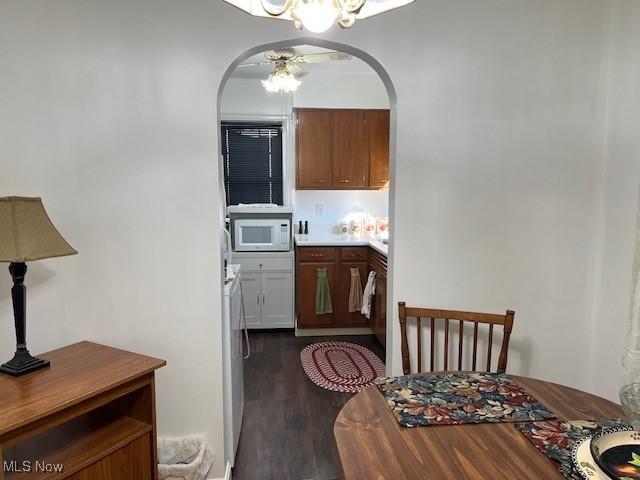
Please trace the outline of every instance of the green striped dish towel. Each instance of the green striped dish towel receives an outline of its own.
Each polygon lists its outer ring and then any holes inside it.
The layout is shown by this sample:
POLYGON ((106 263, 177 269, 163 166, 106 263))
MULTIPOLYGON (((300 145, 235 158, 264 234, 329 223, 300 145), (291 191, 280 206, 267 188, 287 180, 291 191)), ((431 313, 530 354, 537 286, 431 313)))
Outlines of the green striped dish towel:
POLYGON ((329 314, 333 313, 331 294, 327 274, 327 268, 319 268, 317 271, 316 296, 315 307, 316 314, 319 315, 329 314))

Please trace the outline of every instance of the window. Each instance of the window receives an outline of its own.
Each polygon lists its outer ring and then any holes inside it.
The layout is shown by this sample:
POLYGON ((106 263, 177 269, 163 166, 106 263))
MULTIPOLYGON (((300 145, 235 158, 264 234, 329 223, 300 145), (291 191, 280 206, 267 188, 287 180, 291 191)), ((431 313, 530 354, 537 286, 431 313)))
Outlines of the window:
POLYGON ((222 148, 227 205, 235 205, 241 203, 271 203, 283 206, 283 181, 282 124, 251 122, 222 122, 222 148))

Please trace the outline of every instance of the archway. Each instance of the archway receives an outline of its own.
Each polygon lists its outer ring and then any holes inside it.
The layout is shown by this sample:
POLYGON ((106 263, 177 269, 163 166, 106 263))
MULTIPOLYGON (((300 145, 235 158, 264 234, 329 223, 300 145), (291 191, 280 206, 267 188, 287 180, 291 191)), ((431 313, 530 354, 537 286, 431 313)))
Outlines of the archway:
MULTIPOLYGON (((400 358, 396 354, 399 349, 399 342, 394 342, 394 274, 394 237, 396 177, 397 103, 397 96, 395 88, 389 74, 381 63, 365 51, 350 45, 314 37, 300 37, 291 39, 259 45, 247 50, 237 57, 226 70, 218 88, 217 105, 217 123, 219 128, 222 121, 221 106, 223 94, 229 79, 238 66, 249 58, 264 51, 290 48, 300 45, 309 45, 342 52, 349 54, 365 62, 377 73, 385 88, 389 98, 390 120, 389 155, 389 220, 390 224, 388 261, 387 308, 386 351, 385 363, 388 375, 394 370, 394 358, 400 358)), ((221 158, 222 144, 219 137, 218 144, 219 197, 221 206, 226 204, 223 181, 224 177, 223 168, 223 163, 221 158)), ((219 227, 224 228, 224 209, 219 210, 219 227)), ((224 255, 221 249, 220 256, 224 255)), ((223 240, 220 245, 225 245, 223 240)))

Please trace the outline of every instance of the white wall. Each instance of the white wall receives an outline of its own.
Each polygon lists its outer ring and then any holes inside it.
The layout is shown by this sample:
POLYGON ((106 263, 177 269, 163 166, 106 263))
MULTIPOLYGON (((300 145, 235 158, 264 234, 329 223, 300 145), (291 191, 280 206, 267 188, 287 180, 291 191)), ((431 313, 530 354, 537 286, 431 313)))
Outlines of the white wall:
POLYGON ((583 388, 588 385, 588 371, 584 368, 590 336, 584 324, 590 314, 595 207, 594 189, 599 180, 602 125, 599 76, 603 65, 604 20, 607 12, 604 2, 475 2, 451 2, 437 6, 430 2, 424 7, 433 21, 413 33, 413 44, 422 46, 421 60, 403 68, 392 63, 391 74, 398 90, 398 158, 395 243, 395 297, 413 304, 499 312, 511 307, 517 312, 510 361, 510 370, 583 388))
POLYGON ((295 200, 294 222, 303 221, 309 221, 309 233, 315 233, 324 234, 333 233, 338 224, 350 213, 363 213, 375 217, 388 217, 388 192, 382 191, 353 191, 295 191, 295 200), (316 206, 321 206, 317 211, 316 206))
POLYGON ((607 128, 606 161, 603 172, 604 182, 602 192, 600 240, 597 255, 597 273, 596 302, 592 324, 590 390, 616 399, 619 387, 622 355, 626 330, 630 312, 631 286, 635 232, 635 221, 638 211, 638 191, 640 184, 640 57, 638 53, 640 49, 640 3, 634 0, 615 0, 611 28, 612 52, 610 70, 609 99, 609 111, 607 128))
MULTIPOLYGON (((37 353, 86 339, 165 358, 169 364, 157 373, 158 431, 162 436, 207 435, 219 459, 222 454, 222 422, 219 229, 217 225, 216 96, 223 69, 233 58, 218 52, 219 36, 209 33, 216 9, 194 1, 185 9, 185 2, 0 1, 0 144, 0 193, 41 196, 54 222, 80 255, 29 264, 27 328, 31 351, 37 353)), ((8 359, 15 348, 8 272, 2 267, 0 278, 0 358, 8 359)), ((221 477, 221 460, 217 460, 215 473, 221 477)))
POLYGON ((290 94, 268 94, 260 84, 258 79, 230 78, 225 85, 224 90, 222 94, 220 107, 223 118, 239 115, 276 115, 285 116, 291 113, 293 106, 293 96, 290 94))
POLYGON ((290 113, 292 108, 362 108, 366 109, 389 108, 389 98, 385 87, 377 74, 372 69, 370 73, 352 73, 348 74, 326 73, 316 71, 303 78, 303 82, 297 91, 292 94, 270 94, 265 91, 258 79, 232 78, 226 83, 221 102, 221 111, 223 115, 246 114, 286 115, 290 113))
MULTIPOLYGON (((213 474, 222 476, 222 408, 220 334, 220 232, 218 228, 217 89, 227 66, 239 55, 258 44, 305 36, 286 23, 254 19, 218 1, 192 0, 57 0, 1 0, 0 5, 0 193, 43 196, 53 219, 81 255, 33 264, 29 277, 29 341, 34 353, 85 338, 164 357, 169 365, 158 376, 158 420, 161 435, 205 434, 218 452, 213 474)), ((335 29, 322 37, 364 49, 385 66, 397 89, 397 189, 391 192, 396 211, 392 302, 492 311, 517 310, 510 370, 608 394, 600 377, 590 384, 589 357, 606 358, 601 349, 589 350, 595 251, 595 220, 599 206, 593 192, 601 182, 602 104, 606 0, 422 0, 399 11, 362 22, 350 30, 335 29)), ((12 347, 8 275, 0 277, 0 318, 6 334, 0 337, 0 357, 10 357, 12 347)), ((397 330, 393 330, 394 371, 398 371, 397 330)), ((631 113, 619 116, 621 128, 636 117, 631 113)))

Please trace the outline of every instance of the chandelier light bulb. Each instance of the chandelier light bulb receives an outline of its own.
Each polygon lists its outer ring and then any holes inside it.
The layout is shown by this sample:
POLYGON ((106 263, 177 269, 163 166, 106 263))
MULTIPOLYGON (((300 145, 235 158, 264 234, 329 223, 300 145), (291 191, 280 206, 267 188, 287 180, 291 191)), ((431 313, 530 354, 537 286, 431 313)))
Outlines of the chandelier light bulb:
POLYGON ((335 24, 341 13, 333 0, 304 0, 299 2, 292 10, 292 16, 300 21, 304 28, 314 33, 321 33, 325 32, 335 24))

